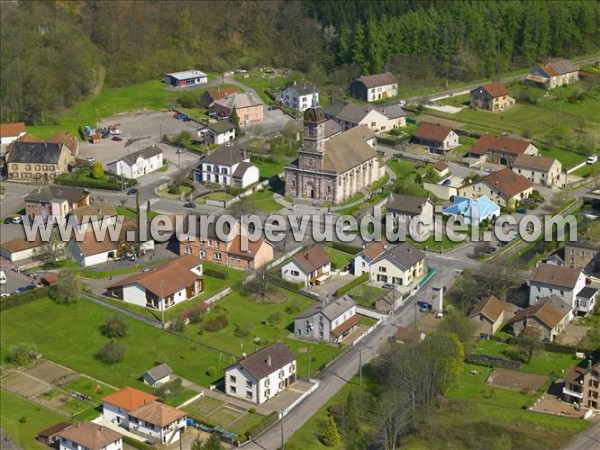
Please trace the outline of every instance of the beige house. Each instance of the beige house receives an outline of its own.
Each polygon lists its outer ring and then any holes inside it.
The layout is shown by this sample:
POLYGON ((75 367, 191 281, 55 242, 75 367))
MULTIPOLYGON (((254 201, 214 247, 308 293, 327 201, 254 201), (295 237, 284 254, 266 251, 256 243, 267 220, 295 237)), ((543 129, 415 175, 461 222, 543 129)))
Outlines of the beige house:
POLYGON ((214 101, 209 108, 210 114, 219 119, 219 120, 226 119, 230 117, 235 108, 239 119, 239 125, 243 127, 247 127, 254 124, 262 122, 264 117, 264 104, 254 100, 248 93, 238 93, 214 101))
POLYGON ((556 159, 533 155, 521 154, 514 159, 512 166, 513 171, 524 176, 535 184, 551 187, 562 187, 565 180, 561 176, 562 168, 562 164, 556 159))
POLYGON ((565 384, 562 392, 564 401, 571 403, 576 403, 584 407, 596 409, 600 409, 600 363, 592 364, 591 360, 588 360, 588 368, 576 367, 572 367, 565 378, 565 384))
POLYGON ((389 98, 394 97, 398 95, 398 81, 394 75, 388 72, 384 73, 366 76, 363 76, 353 81, 350 86, 350 96, 354 98, 368 102, 372 102, 389 98))
POLYGON ((512 208, 516 206, 517 202, 529 196, 533 190, 533 183, 525 177, 514 172, 510 169, 506 168, 489 175, 463 187, 459 188, 459 196, 475 199, 485 195, 500 206, 512 208))
POLYGON ((527 76, 526 81, 546 89, 550 89, 571 84, 579 80, 579 69, 568 60, 558 60, 535 69, 527 76))
POLYGON ((413 219, 422 221, 417 232, 431 230, 433 226, 434 216, 434 204, 427 198, 397 194, 390 194, 386 207, 387 214, 391 215, 394 224, 405 227, 408 234, 408 227, 413 219))
POLYGON ((523 334, 529 336, 537 336, 540 340, 553 342, 557 336, 563 332, 571 316, 571 307, 556 295, 552 295, 541 300, 533 306, 523 309, 510 318, 508 322, 512 329, 513 334, 516 336, 523 334))
POLYGON ((53 179, 60 174, 67 172, 69 163, 74 160, 71 152, 64 144, 58 143, 16 141, 12 144, 6 160, 8 176, 11 180, 28 181, 41 181, 53 179))
POLYGON ((54 185, 48 186, 44 185, 31 192, 25 199, 25 206, 26 214, 32 221, 36 217, 41 216, 44 220, 51 215, 60 221, 65 220, 69 212, 77 208, 85 207, 90 205, 90 193, 87 189, 76 187, 54 185))
POLYGON ((370 279, 377 282, 393 284, 397 286, 410 286, 416 282, 425 272, 425 253, 409 244, 405 243, 400 245, 391 246, 382 254, 372 261, 370 268, 370 279))
POLYGON ((578 237, 576 242, 565 241, 564 259, 565 263, 568 267, 582 270, 587 274, 595 274, 600 272, 600 241, 582 237, 578 237))
POLYGON ((471 91, 471 107, 485 110, 493 112, 502 111, 515 105, 515 99, 509 96, 508 89, 501 83, 497 81, 492 81, 494 82, 487 83, 471 91))
POLYGON ((505 310, 505 303, 493 296, 491 296, 478 302, 471 311, 468 316, 471 321, 477 324, 479 333, 494 335, 501 326, 504 320, 505 310))
POLYGON ((428 147, 430 152, 440 154, 444 154, 448 151, 460 145, 459 141, 459 137, 450 127, 422 122, 413 137, 413 141, 418 144, 428 147))
POLYGON ((516 158, 521 154, 530 155, 538 155, 538 150, 530 141, 523 139, 504 136, 497 136, 489 134, 483 134, 473 146, 470 151, 470 157, 496 164, 506 165, 510 167, 516 158))
POLYGON ((334 120, 341 126, 343 131, 353 128, 360 125, 366 125, 368 128, 377 133, 391 130, 406 126, 406 121, 407 113, 398 105, 392 105, 376 108, 338 100, 335 100, 324 108, 326 117, 334 120))

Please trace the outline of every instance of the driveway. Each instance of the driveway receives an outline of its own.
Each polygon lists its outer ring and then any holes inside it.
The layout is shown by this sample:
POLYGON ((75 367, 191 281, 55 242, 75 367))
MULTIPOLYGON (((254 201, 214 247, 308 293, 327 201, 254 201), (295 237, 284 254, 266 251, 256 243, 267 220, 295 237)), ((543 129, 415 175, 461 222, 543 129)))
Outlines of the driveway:
POLYGON ((313 286, 309 289, 303 289, 310 293, 318 296, 325 299, 329 296, 333 296, 336 290, 343 286, 352 281, 353 277, 349 275, 334 275, 332 274, 325 282, 317 286, 313 286))

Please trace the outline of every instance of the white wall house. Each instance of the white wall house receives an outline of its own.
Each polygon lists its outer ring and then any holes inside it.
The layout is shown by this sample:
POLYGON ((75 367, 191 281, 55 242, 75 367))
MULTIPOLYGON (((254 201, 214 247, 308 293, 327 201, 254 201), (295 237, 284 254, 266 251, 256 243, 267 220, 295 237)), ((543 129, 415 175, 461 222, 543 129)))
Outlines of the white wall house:
POLYGON ((26 127, 24 122, 17 122, 13 123, 4 123, 0 124, 0 137, 2 145, 6 145, 10 144, 14 142, 21 137, 26 134, 26 127))
POLYGON ((296 382, 297 365, 295 355, 282 343, 275 343, 228 367, 225 372, 225 394, 257 404, 261 404, 278 394, 296 382))
POLYGON ((319 103, 319 92, 315 85, 310 83, 299 83, 295 82, 279 93, 277 99, 283 106, 303 112, 308 108, 319 103))
MULTIPOLYGON (((23 236, 15 239, 2 243, 0 247, 0 256, 8 260, 13 263, 29 259, 34 258, 43 250, 43 242, 38 238, 33 241, 28 241, 23 236)), ((57 244, 62 248, 64 248, 64 243, 61 242, 57 244)))
POLYGON ((83 267, 90 267, 105 263, 109 261, 117 258, 118 242, 114 242, 108 238, 102 241, 97 241, 95 233, 91 232, 86 234, 82 241, 78 241, 74 238, 69 241, 66 245, 67 254, 80 265, 83 267))
POLYGON ((302 252, 294 257, 294 258, 282 266, 281 271, 281 275, 283 279, 296 283, 304 283, 305 287, 309 287, 313 284, 322 282, 330 276, 331 268, 331 261, 327 254, 318 246, 313 246, 305 252, 302 252))
POLYGON ((424 275, 425 270, 425 254, 420 250, 406 243, 403 244, 391 246, 371 263, 370 272, 370 280, 378 282, 392 284, 399 286, 410 286, 424 275))
POLYGON ((234 140, 236 135, 235 132, 235 126, 230 122, 226 120, 220 120, 222 121, 215 122, 199 128, 198 132, 198 136, 204 138, 204 142, 206 145, 210 145, 214 144, 221 145, 225 144, 234 140))
POLYGON ((115 175, 133 179, 140 177, 146 174, 160 169, 163 165, 163 151, 158 147, 154 145, 152 146, 130 154, 123 157, 106 165, 106 171, 115 175))
POLYGON ((212 183, 241 188, 243 189, 259 181, 259 169, 254 165, 250 163, 250 159, 246 155, 245 150, 241 150, 233 145, 226 144, 218 148, 203 159, 200 164, 194 171, 194 180, 198 182, 207 183, 212 183))
POLYGON ((187 416, 186 412, 155 401, 142 405, 128 413, 129 418, 128 423, 128 429, 148 436, 157 440, 163 444, 170 444, 178 442, 181 438, 187 426, 187 416))
POLYGON ((583 304, 579 307, 578 295, 586 286, 586 278, 583 272, 578 269, 550 264, 540 263, 532 272, 529 279, 530 292, 529 301, 530 306, 535 305, 539 300, 552 295, 556 295, 573 308, 573 312, 578 313, 587 314, 590 310, 590 304, 583 304))
POLYGON ((329 342, 339 342, 351 332, 357 325, 359 321, 359 317, 356 313, 356 305, 352 299, 348 296, 344 296, 330 302, 317 304, 295 317, 294 322, 294 334, 299 337, 329 342))
POLYGON ((59 440, 58 450, 122 450, 123 446, 122 435, 113 429, 91 422, 81 422, 68 427, 60 431, 57 436, 59 440))
POLYGON ((359 276, 365 273, 370 273, 370 268, 372 261, 384 252, 387 247, 386 242, 382 241, 374 241, 363 246, 363 250, 354 257, 353 268, 353 272, 354 276, 359 276))

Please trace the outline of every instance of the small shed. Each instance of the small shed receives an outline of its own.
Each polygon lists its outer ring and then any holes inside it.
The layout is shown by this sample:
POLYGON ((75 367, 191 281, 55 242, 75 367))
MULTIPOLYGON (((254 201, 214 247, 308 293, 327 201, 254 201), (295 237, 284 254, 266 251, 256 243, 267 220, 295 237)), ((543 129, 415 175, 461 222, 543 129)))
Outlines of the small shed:
POLYGON ((50 447, 58 449, 59 445, 60 438, 59 433, 65 429, 71 426, 71 423, 61 422, 39 432, 37 439, 40 443, 44 444, 50 447))
POLYGON ((158 387, 170 381, 173 373, 172 369, 166 364, 160 364, 147 371, 143 375, 143 382, 153 387, 158 387))

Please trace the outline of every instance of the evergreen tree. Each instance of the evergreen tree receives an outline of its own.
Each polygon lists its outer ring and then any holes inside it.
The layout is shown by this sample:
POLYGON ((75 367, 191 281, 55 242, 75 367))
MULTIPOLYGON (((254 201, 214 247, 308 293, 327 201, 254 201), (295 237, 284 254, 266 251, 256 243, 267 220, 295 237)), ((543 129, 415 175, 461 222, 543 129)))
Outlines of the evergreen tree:
POLYGON ((367 61, 365 57, 365 47, 366 39, 363 25, 360 21, 355 24, 353 37, 352 56, 352 62, 361 68, 362 72, 367 72, 367 61))
POLYGON ((360 420, 360 413, 357 401, 353 390, 351 390, 348 395, 346 401, 345 409, 346 421, 346 428, 350 430, 356 429, 358 427, 360 420))
POLYGON ((240 119, 236 108, 234 107, 230 115, 229 120, 234 126, 236 135, 240 134, 240 119))
POLYGON ((331 447, 339 445, 340 441, 340 436, 338 428, 333 416, 329 415, 327 423, 325 433, 323 437, 323 443, 327 446, 331 447))

